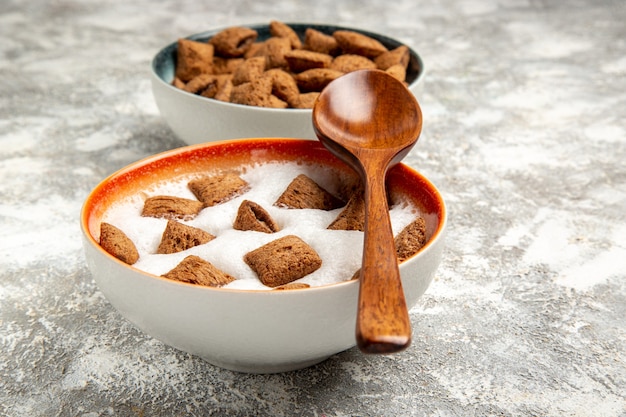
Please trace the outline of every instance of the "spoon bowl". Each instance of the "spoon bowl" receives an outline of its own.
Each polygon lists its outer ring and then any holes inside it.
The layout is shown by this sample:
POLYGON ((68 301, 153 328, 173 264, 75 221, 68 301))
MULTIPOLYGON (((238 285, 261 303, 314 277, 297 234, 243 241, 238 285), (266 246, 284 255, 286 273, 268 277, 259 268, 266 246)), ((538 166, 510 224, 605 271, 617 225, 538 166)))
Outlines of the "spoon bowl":
POLYGON ((421 132, 422 124, 421 110, 414 96, 402 83, 383 71, 377 70, 362 70, 347 74, 330 83, 321 93, 313 109, 313 127, 318 138, 331 152, 350 165, 360 174, 364 186, 365 214, 365 234, 358 303, 356 330, 357 345, 363 353, 392 353, 407 349, 411 340, 411 330, 407 307, 400 278, 387 202, 385 179, 388 168, 402 159, 415 144, 421 132))

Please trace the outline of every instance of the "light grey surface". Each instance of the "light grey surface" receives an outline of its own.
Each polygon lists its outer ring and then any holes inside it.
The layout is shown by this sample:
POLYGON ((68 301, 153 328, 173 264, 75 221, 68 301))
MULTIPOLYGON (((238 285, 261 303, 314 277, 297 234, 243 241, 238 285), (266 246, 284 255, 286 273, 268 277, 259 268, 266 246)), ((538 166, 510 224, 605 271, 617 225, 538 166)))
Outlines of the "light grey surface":
POLYGON ((347 1, 74 1, 6 1, 0 2, 0 411, 1 416, 262 416, 626 416, 625 312, 626 295, 626 3, 622 1, 445 0, 347 1), (159 48, 180 36, 239 23, 264 23, 271 19, 349 25, 387 34, 414 46, 428 65, 423 106, 425 128, 419 143, 405 161, 433 179, 446 198, 450 214, 448 243, 438 275, 418 306, 411 311, 415 340, 407 352, 392 356, 364 356, 352 349, 310 369, 278 375, 245 375, 222 370, 146 337, 122 319, 97 289, 84 263, 78 220, 80 207, 88 192, 106 175, 144 156, 183 145, 160 119, 149 89, 149 63, 159 48))

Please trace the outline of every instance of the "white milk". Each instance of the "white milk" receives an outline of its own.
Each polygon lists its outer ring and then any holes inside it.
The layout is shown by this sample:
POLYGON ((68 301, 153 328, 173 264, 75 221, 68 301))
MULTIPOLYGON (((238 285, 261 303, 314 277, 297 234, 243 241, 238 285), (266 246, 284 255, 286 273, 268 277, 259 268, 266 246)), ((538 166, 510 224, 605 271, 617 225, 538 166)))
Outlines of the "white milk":
MULTIPOLYGON (((188 176, 157 184, 153 188, 114 205, 104 215, 102 221, 112 224, 122 230, 134 243, 140 255, 139 261, 132 266, 155 275, 161 275, 171 270, 187 256, 196 254, 237 279, 223 288, 266 290, 270 288, 262 284, 254 272, 243 260, 245 254, 263 245, 286 235, 296 235, 313 248, 324 261, 319 269, 297 281, 317 286, 349 280, 361 265, 363 232, 357 231, 327 230, 327 226, 337 217, 342 208, 330 211, 307 209, 293 209, 274 207, 274 203, 293 179, 301 173, 307 175, 331 193, 336 194, 336 172, 315 166, 292 163, 267 163, 246 168, 240 176, 249 183, 250 189, 246 193, 224 203, 203 209, 198 216, 190 220, 178 220, 182 223, 202 229, 216 236, 212 241, 175 254, 155 254, 168 220, 141 216, 145 199, 152 196, 165 195, 196 199, 186 185, 192 177, 188 176), (242 200, 250 200, 260 205, 269 213, 280 228, 279 232, 269 234, 260 232, 235 230, 232 226, 242 200)), ((406 204, 397 204, 389 209, 394 235, 420 215, 417 209, 406 204)))

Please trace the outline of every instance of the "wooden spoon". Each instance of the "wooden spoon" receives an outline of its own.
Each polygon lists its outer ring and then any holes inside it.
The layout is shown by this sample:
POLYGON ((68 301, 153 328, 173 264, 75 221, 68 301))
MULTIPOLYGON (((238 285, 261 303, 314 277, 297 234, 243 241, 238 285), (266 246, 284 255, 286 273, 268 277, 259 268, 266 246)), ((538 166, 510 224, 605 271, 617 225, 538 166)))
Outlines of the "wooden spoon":
POLYGON ((402 159, 414 145, 421 132, 422 124, 421 110, 414 96, 401 82, 381 70, 362 70, 349 73, 333 81, 322 91, 313 109, 313 126, 317 136, 327 149, 353 167, 361 176, 365 189, 365 230, 356 331, 357 346, 365 353, 391 353, 400 351, 409 346, 411 339, 411 327, 399 273, 392 229, 388 210, 385 179, 388 168, 402 159))

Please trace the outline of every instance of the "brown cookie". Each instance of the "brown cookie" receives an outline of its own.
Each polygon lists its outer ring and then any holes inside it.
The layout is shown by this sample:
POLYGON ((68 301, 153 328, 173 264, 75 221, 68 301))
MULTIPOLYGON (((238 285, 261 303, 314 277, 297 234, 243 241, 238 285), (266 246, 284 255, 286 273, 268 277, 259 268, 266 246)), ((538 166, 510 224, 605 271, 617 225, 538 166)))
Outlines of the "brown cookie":
POLYGON ((139 258, 138 252, 132 240, 120 229, 106 222, 102 222, 100 226, 100 246, 108 253, 125 263, 131 265, 137 262, 139 258))
POLYGON ((370 59, 360 55, 350 54, 346 54, 335 57, 330 65, 330 68, 341 72, 346 73, 362 69, 376 69, 376 64, 370 59))
POLYGON ((235 71, 233 74, 232 81, 233 87, 244 83, 249 82, 261 76, 265 72, 266 58, 262 57, 256 57, 245 60, 235 71))
POLYGON ((425 221, 422 217, 418 217, 401 231, 394 239, 397 257, 399 262, 402 262, 415 254, 423 247, 427 240, 426 237, 426 226, 425 221))
POLYGON ((209 41, 215 48, 215 52, 216 54, 225 58, 233 58, 243 56, 245 53, 256 40, 259 34, 253 29, 242 27, 230 27, 221 31, 212 37, 209 41))
POLYGON ((228 99, 221 101, 229 101, 232 88, 232 75, 228 74, 215 75, 213 82, 206 87, 200 94, 204 97, 210 98, 221 99, 222 96, 228 99))
POLYGON ((312 109, 320 93, 318 92, 310 92, 308 93, 299 94, 297 101, 291 107, 302 109, 312 109))
POLYGON ((331 35, 329 35, 312 28, 307 28, 305 32, 305 38, 303 48, 312 51, 327 54, 334 56, 338 55, 341 51, 336 39, 331 35))
POLYGON ((248 231, 254 231, 268 233, 273 233, 279 231, 279 228, 267 211, 263 207, 256 203, 248 200, 244 200, 239 207, 237 215, 233 225, 233 228, 237 230, 248 231))
POLYGON ((186 39, 179 39, 177 43, 177 60, 175 74, 181 81, 186 82, 201 74, 208 74, 212 73, 212 65, 214 53, 214 49, 213 45, 204 42, 200 42, 186 39))
POLYGON ((266 58, 266 68, 287 68, 288 66, 285 56, 291 49, 291 45, 289 39, 285 38, 272 37, 265 41, 265 45, 263 51, 266 58))
POLYGON ((332 55, 305 50, 292 50, 285 53, 284 57, 290 70, 296 73, 315 68, 328 68, 333 60, 332 55))
POLYGON ((253 57, 264 56, 266 55, 266 41, 259 41, 261 42, 256 42, 251 45, 250 47, 246 52, 244 56, 245 60, 253 57))
POLYGON ((244 261, 254 270, 263 284, 267 286, 274 287, 287 284, 303 277, 313 272, 321 267, 322 261, 316 251, 298 237, 293 235, 289 235, 282 238, 275 240, 252 251, 247 253, 244 257, 244 261))
POLYGON ((214 56, 213 61, 213 74, 219 75, 220 74, 233 74, 238 67, 244 62, 244 58, 225 58, 214 56))
POLYGON ((402 45, 394 49, 383 53, 376 57, 374 61, 378 68, 382 70, 386 70, 390 67, 394 65, 401 65, 406 69, 408 65, 410 58, 410 52, 408 46, 402 45))
POLYGON ((175 76, 172 82, 172 85, 177 88, 184 89, 185 85, 185 81, 184 83, 180 78, 176 77, 175 76))
POLYGON ((201 74, 187 83, 183 89, 188 92, 201 95, 208 98, 214 98, 224 87, 226 83, 228 83, 232 76, 228 74, 213 75, 207 74, 201 74))
POLYGON ((317 68, 304 71, 296 75, 295 78, 301 92, 309 92, 314 91, 321 92, 323 88, 335 79, 344 74, 342 72, 327 68, 317 68))
POLYGON ((170 219, 190 219, 196 216, 203 208, 203 203, 199 201, 173 196, 153 196, 145 200, 143 209, 141 215, 145 217, 152 217, 170 219))
POLYGON ((265 72, 264 75, 270 78, 272 82, 272 94, 289 104, 290 106, 295 107, 296 103, 298 102, 300 93, 296 82, 292 75, 282 69, 274 68, 265 72))
POLYGON ((248 187, 248 183, 237 174, 232 172, 199 178, 189 181, 188 187, 204 207, 210 207, 224 202, 244 193, 248 187))
POLYGON ((357 32, 346 30, 338 30, 333 33, 333 36, 337 41, 343 53, 361 55, 373 59, 389 50, 379 41, 366 35, 357 32))
POLYGON ((405 82, 406 78, 406 68, 404 67, 400 64, 396 64, 391 66, 384 71, 389 74, 393 77, 397 79, 402 82, 405 82))
POLYGON ((305 283, 300 283, 292 282, 287 284, 276 287, 272 290, 288 290, 301 289, 310 288, 310 285, 305 283))
POLYGON ((271 97, 272 93, 272 80, 268 77, 260 77, 248 82, 233 87, 230 98, 232 103, 254 106, 265 107, 272 107, 272 101, 271 97))
POLYGON ((161 241, 157 250, 157 254, 168 254, 180 252, 199 245, 207 243, 215 238, 215 236, 201 229, 178 222, 173 220, 169 220, 162 235, 161 241))
POLYGON ((292 49, 299 49, 302 47, 302 43, 299 37, 295 31, 291 27, 284 23, 279 21, 274 20, 270 21, 269 30, 271 35, 276 37, 285 38, 290 41, 290 45, 292 49))
POLYGON ((321 187, 313 180, 304 174, 300 174, 291 182, 274 204, 275 206, 294 209, 310 209, 331 210, 343 206, 343 202, 321 187))
POLYGON ((330 230, 354 230, 363 231, 365 223, 365 204, 362 193, 354 193, 343 210, 339 214, 335 220, 326 228, 330 230))
POLYGON ((232 79, 229 77, 224 80, 223 83, 218 84, 218 88, 213 98, 220 101, 229 102, 231 101, 231 96, 233 88, 232 79))
POLYGON ((235 278, 217 268, 209 262, 195 255, 190 255, 185 258, 174 268, 161 276, 174 280, 194 284, 215 287, 220 287, 229 283, 235 280, 235 278))
POLYGON ((215 76, 211 74, 201 74, 196 76, 184 85, 183 90, 195 94, 200 93, 206 89, 213 84, 215 80, 215 76))
POLYGON ((272 94, 271 96, 270 94, 269 101, 267 107, 284 109, 288 107, 288 103, 282 100, 276 96, 272 94))

